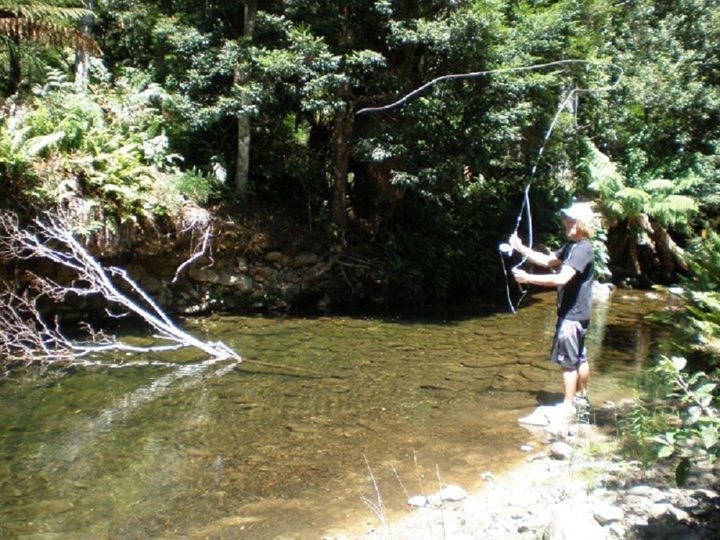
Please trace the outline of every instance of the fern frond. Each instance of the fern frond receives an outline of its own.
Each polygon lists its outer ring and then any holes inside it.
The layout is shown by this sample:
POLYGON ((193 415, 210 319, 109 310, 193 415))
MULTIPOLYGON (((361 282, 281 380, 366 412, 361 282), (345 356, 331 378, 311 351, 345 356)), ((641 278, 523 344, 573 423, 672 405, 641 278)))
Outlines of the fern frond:
POLYGON ((658 178, 660 179, 654 179, 647 182, 643 186, 646 191, 651 192, 659 192, 672 193, 676 189, 676 185, 673 181, 666 179, 658 178))
POLYGON ((693 198, 686 196, 673 194, 659 199, 652 199, 648 205, 647 211, 656 219, 665 226, 683 225, 688 223, 690 218, 699 210, 698 203, 693 198))
POLYGON ((20 39, 30 39, 45 44, 59 46, 71 44, 79 49, 96 56, 101 56, 102 52, 97 43, 92 37, 74 28, 48 21, 25 18, 0 18, 0 33, 20 39))
POLYGON ((635 216, 645 211, 647 205, 650 201, 650 195, 642 189, 628 187, 624 187, 615 193, 615 197, 623 207, 624 213, 627 217, 635 216))
POLYGON ((590 141, 586 139, 585 144, 587 153, 582 163, 589 177, 589 188, 603 195, 611 195, 624 187, 624 177, 617 167, 608 156, 603 153, 590 141))
POLYGON ((96 17, 93 11, 82 7, 62 6, 53 5, 46 2, 30 2, 30 3, 14 1, 0 1, 0 18, 4 19, 8 18, 23 19, 44 19, 58 21, 76 22, 89 17, 96 17))
POLYGON ((10 129, 11 143, 11 147, 14 151, 18 151, 26 140, 31 131, 31 126, 24 126, 20 127, 14 127, 10 129))
POLYGON ((24 153, 30 157, 35 157, 41 153, 45 149, 58 143, 65 137, 65 133, 61 131, 46 135, 34 137, 27 140, 23 146, 24 153))

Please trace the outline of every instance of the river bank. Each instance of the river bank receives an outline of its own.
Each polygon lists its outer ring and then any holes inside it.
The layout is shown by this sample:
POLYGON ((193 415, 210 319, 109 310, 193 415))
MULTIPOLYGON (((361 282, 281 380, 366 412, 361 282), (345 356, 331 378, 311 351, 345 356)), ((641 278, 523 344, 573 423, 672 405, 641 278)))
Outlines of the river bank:
POLYGON ((658 464, 646 468, 639 462, 626 460, 618 453, 618 442, 607 419, 615 414, 610 406, 597 412, 595 425, 569 424, 567 431, 529 426, 529 439, 524 449, 530 455, 525 462, 496 476, 490 472, 468 471, 468 477, 482 476, 486 485, 458 501, 439 501, 411 510, 406 517, 357 533, 324 537, 335 540, 424 539, 467 540, 536 539, 557 540, 581 537, 585 540, 598 539, 707 539, 720 537, 720 465, 695 467, 684 487, 676 488, 671 468, 658 464))

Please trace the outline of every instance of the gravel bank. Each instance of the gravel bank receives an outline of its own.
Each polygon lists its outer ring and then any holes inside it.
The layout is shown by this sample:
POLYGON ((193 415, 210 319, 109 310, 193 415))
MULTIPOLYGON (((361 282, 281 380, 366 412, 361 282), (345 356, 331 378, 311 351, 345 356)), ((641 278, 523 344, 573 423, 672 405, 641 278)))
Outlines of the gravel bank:
MULTIPOLYGON (((720 539, 720 467, 696 467, 684 489, 675 488, 670 469, 659 467, 644 469, 640 463, 625 461, 615 453, 613 439, 597 427, 570 423, 562 429, 529 428, 529 441, 536 449, 523 464, 501 475, 487 475, 485 487, 457 501, 431 501, 428 505, 410 511, 405 518, 375 528, 358 535, 336 536, 333 540, 401 540, 536 539, 557 540, 575 538, 590 539, 720 539)), ((469 471, 469 475, 477 477, 478 471, 469 471)))

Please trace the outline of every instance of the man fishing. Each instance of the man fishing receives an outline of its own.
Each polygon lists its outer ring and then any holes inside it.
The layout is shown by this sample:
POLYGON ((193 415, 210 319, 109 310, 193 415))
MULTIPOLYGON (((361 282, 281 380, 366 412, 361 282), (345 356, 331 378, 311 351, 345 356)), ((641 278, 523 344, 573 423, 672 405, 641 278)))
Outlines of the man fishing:
POLYGON ((586 395, 589 373, 589 368, 584 340, 591 316, 594 253, 590 239, 593 234, 593 211, 588 203, 578 202, 561 211, 568 243, 554 253, 545 254, 524 245, 515 232, 509 239, 509 244, 529 261, 542 267, 559 270, 551 273, 533 274, 517 268, 512 271, 517 283, 553 287, 557 287, 557 323, 551 351, 551 360, 559 365, 563 371, 564 406, 570 414, 577 410, 586 413, 589 407, 586 395))

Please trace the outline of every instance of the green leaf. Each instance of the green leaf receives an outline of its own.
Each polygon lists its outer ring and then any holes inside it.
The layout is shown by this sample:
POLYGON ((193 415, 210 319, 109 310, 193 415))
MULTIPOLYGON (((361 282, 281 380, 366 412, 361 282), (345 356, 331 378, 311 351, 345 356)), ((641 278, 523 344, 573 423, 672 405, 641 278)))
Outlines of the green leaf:
POLYGON ((674 447, 672 446, 664 446, 659 449, 657 456, 659 459, 663 459, 668 457, 672 455, 674 452, 674 447))
POLYGON ((24 149, 27 154, 32 157, 36 156, 45 149, 56 144, 64 138, 66 134, 62 131, 57 132, 46 135, 34 137, 26 141, 24 145, 24 149))
POLYGON ((673 357, 669 360, 671 360, 672 365, 675 369, 675 370, 679 372, 683 370, 686 366, 687 365, 687 361, 685 358, 681 357, 673 357))
POLYGON ((703 428, 701 432, 703 443, 706 449, 710 449, 718 444, 718 431, 716 426, 712 425, 703 428))
POLYGON ((696 424, 702 415, 702 409, 697 406, 693 406, 688 409, 688 417, 686 421, 686 425, 692 425, 696 424))
POLYGON ((708 395, 712 395, 713 392, 717 386, 717 384, 712 382, 708 383, 706 383, 699 387, 695 392, 699 395, 705 396, 708 395))

